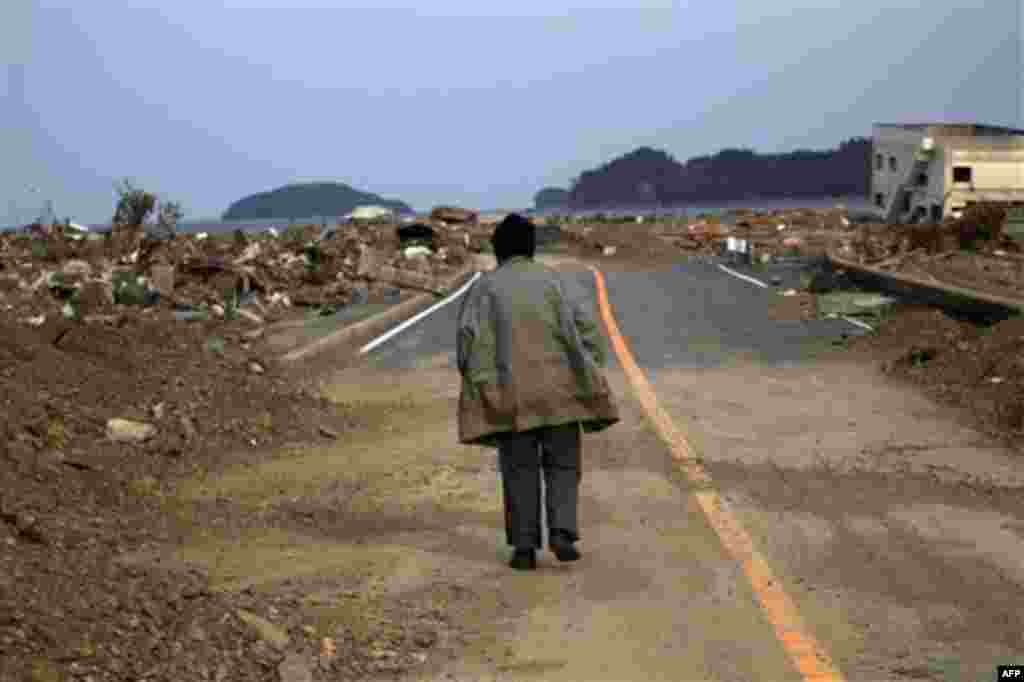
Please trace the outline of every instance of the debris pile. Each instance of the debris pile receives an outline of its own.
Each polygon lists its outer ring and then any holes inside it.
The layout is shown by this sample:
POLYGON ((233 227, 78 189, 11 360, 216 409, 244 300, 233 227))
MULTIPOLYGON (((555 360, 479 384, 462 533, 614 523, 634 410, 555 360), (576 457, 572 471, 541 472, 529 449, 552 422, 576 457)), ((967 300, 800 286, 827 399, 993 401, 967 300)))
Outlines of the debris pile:
POLYGON ((439 279, 449 276, 465 265, 472 251, 485 251, 487 236, 474 220, 455 224, 452 213, 441 211, 449 219, 400 226, 343 224, 325 229, 311 225, 253 233, 237 230, 232 234, 176 234, 158 237, 139 229, 115 229, 105 233, 80 231, 60 225, 0 233, 0 316, 38 327, 46 320, 61 317, 89 322, 104 321, 128 314, 145 314, 180 320, 214 319, 225 320, 241 316, 257 324, 290 316, 292 307, 332 310, 349 304, 373 302, 387 289, 435 290, 439 279))
POLYGON ((829 254, 845 260, 909 276, 923 281, 956 286, 1011 299, 1024 300, 1024 250, 1019 236, 1013 238, 1004 228, 1008 212, 1000 206, 980 204, 958 219, 939 224, 888 225, 853 215, 843 208, 764 211, 737 209, 722 215, 703 215, 695 219, 667 216, 635 220, 588 217, 559 219, 566 239, 586 253, 609 255, 652 254, 668 245, 672 251, 690 256, 734 256, 738 262, 765 265, 795 259, 818 258, 829 254))
POLYGON ((474 224, 478 224, 479 213, 473 210, 447 206, 438 206, 431 211, 430 216, 431 220, 453 225, 474 224))
POLYGON ((0 679, 140 679, 167 680, 228 678, 271 680, 278 661, 275 653, 260 646, 258 636, 236 618, 230 597, 214 593, 201 576, 120 561, 128 552, 176 541, 174 522, 164 505, 175 497, 175 481, 199 471, 217 470, 284 443, 319 439, 318 427, 345 429, 331 409, 282 375, 241 320, 169 324, 143 315, 124 316, 116 323, 81 324, 57 315, 34 327, 0 316, 0 527, 0 679))
POLYGON ((734 236, 749 243, 752 260, 764 263, 782 258, 824 255, 832 244, 853 229, 853 223, 844 208, 818 210, 812 209, 760 212, 735 211, 732 215, 735 223, 734 236))
POLYGON ((1024 255, 1021 243, 1003 233, 1002 228, 1005 213, 987 206, 980 206, 959 219, 941 224, 894 226, 873 224, 861 226, 838 242, 834 251, 838 257, 875 268, 908 276, 927 282, 963 287, 1011 299, 1024 299, 1024 255))
POLYGON ((694 219, 675 216, 636 217, 630 220, 611 221, 598 217, 563 220, 562 227, 567 239, 589 250, 604 251, 607 245, 630 251, 639 248, 652 248, 651 244, 643 244, 640 235, 654 239, 658 248, 668 245, 690 255, 721 255, 727 250, 729 237, 742 242, 752 257, 766 262, 780 257, 800 255, 823 255, 838 235, 851 231, 853 224, 844 208, 828 209, 809 209, 759 212, 740 208, 723 215, 702 215, 694 219))

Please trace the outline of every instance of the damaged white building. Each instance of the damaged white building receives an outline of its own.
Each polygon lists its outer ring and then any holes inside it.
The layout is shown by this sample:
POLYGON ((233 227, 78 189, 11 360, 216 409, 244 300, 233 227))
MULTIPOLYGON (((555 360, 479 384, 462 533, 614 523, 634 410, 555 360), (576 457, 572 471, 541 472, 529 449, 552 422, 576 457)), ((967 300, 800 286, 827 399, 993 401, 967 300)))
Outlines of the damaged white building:
POLYGON ((964 209, 979 202, 998 201, 1024 208, 1024 130, 977 124, 875 124, 873 131, 872 202, 887 223, 939 222, 948 217, 959 215, 964 209))

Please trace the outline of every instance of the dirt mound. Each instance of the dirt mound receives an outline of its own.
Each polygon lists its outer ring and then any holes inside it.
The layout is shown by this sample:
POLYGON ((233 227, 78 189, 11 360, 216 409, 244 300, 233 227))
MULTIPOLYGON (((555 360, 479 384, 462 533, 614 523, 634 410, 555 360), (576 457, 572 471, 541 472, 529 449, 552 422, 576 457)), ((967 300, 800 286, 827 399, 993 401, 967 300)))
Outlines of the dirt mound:
POLYGON ((80 532, 73 541, 76 547, 65 554, 74 561, 58 565, 47 558, 48 547, 38 544, 26 545, 0 531, 0 540, 15 540, 22 554, 16 566, 5 565, 4 578, 0 583, 0 612, 6 624, 0 637, 0 680, 39 680, 76 679, 113 679, 212 680, 217 679, 276 680, 275 657, 235 615, 230 605, 210 592, 200 576, 163 574, 152 569, 142 571, 104 561, 102 548, 86 548, 106 523, 96 523, 93 532, 80 532))
POLYGON ((941 402, 969 410, 984 430, 1017 444, 1024 442, 1024 318, 1016 317, 989 327, 981 327, 952 319, 935 309, 899 307, 880 327, 877 335, 858 338, 854 345, 869 349, 883 359, 883 371, 913 383, 941 402))
POLYGON ((170 504, 175 481, 198 470, 214 470, 245 457, 252 449, 317 439, 321 424, 343 433, 345 428, 323 403, 284 379, 240 321, 185 323, 155 312, 103 324, 53 320, 35 328, 0 317, 0 540, 0 679, 139 679, 274 679, 280 656, 255 637, 250 627, 235 618, 229 598, 209 593, 200 576, 121 566, 119 556, 147 545, 173 542, 177 521, 170 504), (127 419, 152 425, 157 435, 141 443, 115 442, 107 436, 108 419, 127 419))

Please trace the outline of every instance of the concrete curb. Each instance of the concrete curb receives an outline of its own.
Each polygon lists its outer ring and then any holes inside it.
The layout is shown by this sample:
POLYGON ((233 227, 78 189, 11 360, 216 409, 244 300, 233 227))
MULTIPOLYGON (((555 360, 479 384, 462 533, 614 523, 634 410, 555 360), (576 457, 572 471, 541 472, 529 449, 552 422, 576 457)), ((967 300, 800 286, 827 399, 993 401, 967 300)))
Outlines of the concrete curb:
POLYGON ((931 282, 882 270, 843 259, 829 253, 828 260, 832 267, 848 271, 853 281, 871 288, 916 302, 933 305, 965 315, 995 320, 1000 320, 1024 313, 1024 301, 1011 299, 966 288, 942 283, 931 282))
MULTIPOLYGON (((292 363, 307 359, 326 350, 348 343, 358 343, 380 333, 397 323, 416 314, 438 300, 437 296, 425 293, 397 305, 391 309, 337 330, 304 346, 290 350, 280 357, 282 363, 292 363)), ((471 276, 485 265, 484 259, 476 257, 470 265, 461 269, 442 283, 440 288, 449 294, 459 286, 467 277, 471 276)))

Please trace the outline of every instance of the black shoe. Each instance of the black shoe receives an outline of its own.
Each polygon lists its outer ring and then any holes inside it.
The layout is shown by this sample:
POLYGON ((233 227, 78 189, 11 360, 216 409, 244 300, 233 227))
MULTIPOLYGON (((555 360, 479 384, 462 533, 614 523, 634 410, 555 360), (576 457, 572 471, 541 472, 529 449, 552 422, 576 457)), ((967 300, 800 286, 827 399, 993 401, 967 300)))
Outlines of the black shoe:
POLYGON ((559 533, 551 536, 549 544, 551 550, 559 561, 564 562, 578 561, 582 556, 572 541, 564 535, 559 533))
POLYGON ((516 549, 509 563, 510 567, 517 570, 536 570, 536 551, 533 549, 516 549))

